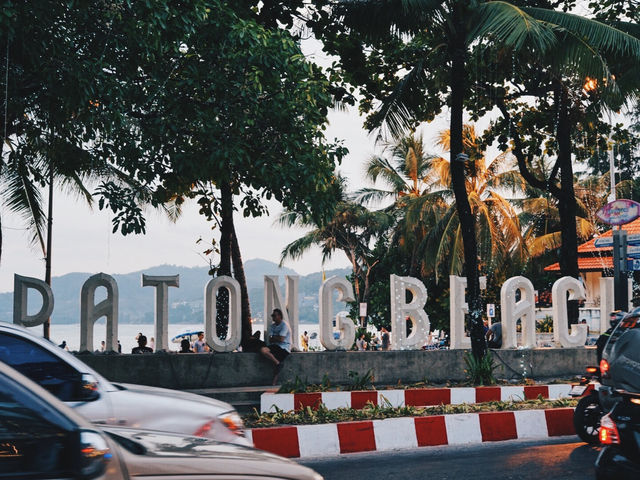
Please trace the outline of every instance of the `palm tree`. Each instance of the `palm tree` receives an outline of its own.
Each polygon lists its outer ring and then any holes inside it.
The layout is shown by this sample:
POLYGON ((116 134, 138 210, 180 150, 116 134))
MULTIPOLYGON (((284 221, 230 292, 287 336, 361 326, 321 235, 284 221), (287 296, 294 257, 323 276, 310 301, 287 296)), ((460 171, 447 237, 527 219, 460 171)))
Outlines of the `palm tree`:
MULTIPOLYGON (((561 219, 557 200, 547 192, 530 187, 528 191, 528 196, 515 202, 521 210, 519 217, 523 227, 523 236, 531 257, 539 257, 551 251, 561 249, 562 239, 561 219)), ((576 225, 576 237, 583 242, 593 237, 598 231, 598 221, 596 212, 607 203, 607 197, 609 186, 608 174, 600 176, 590 176, 577 180, 575 187, 577 208, 576 225)))
POLYGON ((378 200, 392 199, 394 203, 388 208, 389 212, 394 210, 399 214, 398 223, 395 228, 395 241, 401 248, 409 250, 409 276, 415 276, 418 272, 418 252, 427 230, 427 225, 421 222, 407 224, 404 214, 404 210, 408 203, 428 192, 431 186, 431 180, 430 176, 432 156, 425 153, 423 135, 410 134, 386 145, 384 150, 390 154, 390 159, 375 154, 370 158, 365 167, 367 178, 375 184, 379 179, 387 189, 382 189, 374 187, 361 189, 355 193, 354 200, 360 202, 372 202, 378 200))
MULTIPOLYGON (((503 152, 490 161, 485 158, 483 149, 473 125, 465 125, 463 129, 464 148, 469 154, 465 186, 475 224, 480 263, 487 272, 505 271, 515 265, 522 265, 527 256, 526 246, 522 238, 519 219, 511 200, 503 195, 509 191, 515 192, 524 190, 525 183, 519 172, 510 168, 510 152, 503 152)), ((446 266, 449 274, 461 275, 464 263, 462 230, 452 189, 452 170, 450 161, 443 157, 435 157, 432 161, 431 186, 429 192, 410 202, 407 211, 407 221, 411 223, 421 223, 429 226, 422 246, 423 270, 432 272, 438 277, 446 266)), ((446 130, 439 134, 438 145, 446 151, 451 149, 450 131, 446 130)))
POLYGON ((281 253, 281 265, 288 259, 298 259, 313 246, 317 246, 321 248, 323 262, 331 258, 336 251, 342 251, 347 257, 352 267, 354 288, 356 301, 360 303, 366 302, 369 294, 370 284, 369 280, 371 272, 380 259, 374 259, 371 254, 374 241, 385 233, 393 223, 392 215, 383 211, 371 211, 359 204, 342 200, 336 206, 332 217, 328 222, 321 224, 303 218, 293 212, 284 212, 278 220, 279 224, 287 227, 296 226, 311 228, 309 232, 286 246, 281 253))
POLYGON ((525 49, 542 55, 552 51, 560 52, 556 66, 562 68, 569 64, 577 70, 594 73, 597 78, 610 77, 604 64, 594 59, 594 53, 613 52, 640 58, 640 41, 621 31, 598 22, 575 15, 541 8, 521 7, 502 1, 448 0, 351 0, 341 2, 337 13, 348 29, 359 31, 370 38, 394 36, 403 40, 423 34, 429 45, 424 55, 397 84, 397 88, 383 103, 379 112, 382 122, 394 136, 399 136, 423 115, 415 106, 415 92, 420 88, 427 71, 443 66, 430 64, 430 56, 437 51, 447 59, 449 74, 449 88, 445 98, 450 108, 450 162, 451 184, 455 199, 468 283, 467 291, 471 323, 470 327, 473 353, 478 358, 483 357, 486 349, 483 333, 481 300, 480 296, 475 218, 466 187, 465 175, 467 169, 463 138, 463 117, 465 97, 470 78, 467 69, 467 59, 472 45, 480 41, 516 52, 525 49))

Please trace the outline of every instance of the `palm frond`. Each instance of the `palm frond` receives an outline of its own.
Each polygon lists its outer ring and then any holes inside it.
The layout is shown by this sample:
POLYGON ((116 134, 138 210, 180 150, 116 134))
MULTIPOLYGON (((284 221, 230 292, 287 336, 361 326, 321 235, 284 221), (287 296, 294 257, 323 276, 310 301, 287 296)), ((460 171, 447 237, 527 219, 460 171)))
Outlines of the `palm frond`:
POLYGON ((46 255, 46 249, 44 240, 46 228, 46 216, 43 206, 43 201, 39 186, 33 180, 24 166, 12 164, 6 164, 3 169, 3 178, 2 197, 5 208, 21 217, 25 222, 31 237, 30 240, 31 244, 39 246, 43 254, 46 255))
POLYGON ((479 4, 476 10, 476 27, 470 34, 470 40, 490 36, 496 38, 504 47, 516 50, 526 47, 534 49, 539 52, 546 52, 558 43, 552 27, 539 21, 527 9, 521 8, 511 3, 504 1, 490 1, 479 4))

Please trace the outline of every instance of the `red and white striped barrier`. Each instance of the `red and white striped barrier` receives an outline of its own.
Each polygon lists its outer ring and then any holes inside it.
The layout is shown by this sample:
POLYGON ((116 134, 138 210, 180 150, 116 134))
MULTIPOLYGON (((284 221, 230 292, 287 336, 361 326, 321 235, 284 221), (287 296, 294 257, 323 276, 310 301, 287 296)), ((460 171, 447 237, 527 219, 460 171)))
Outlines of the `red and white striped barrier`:
POLYGON ((406 389, 370 391, 300 393, 290 394, 266 393, 261 394, 261 413, 273 413, 278 409, 284 411, 300 410, 310 407, 315 409, 321 403, 331 410, 339 408, 349 408, 360 409, 370 402, 375 405, 396 407, 409 406, 433 406, 443 404, 469 404, 492 401, 517 401, 535 399, 540 395, 546 399, 568 398, 571 384, 553 384, 551 385, 516 386, 439 388, 406 389))
POLYGON ((535 439, 574 434, 572 407, 546 410, 526 410, 511 412, 494 412, 415 417, 392 418, 381 420, 359 421, 330 424, 272 427, 250 430, 248 436, 257 448, 290 458, 332 456, 348 453, 407 449, 428 446, 466 444, 517 439, 535 439))

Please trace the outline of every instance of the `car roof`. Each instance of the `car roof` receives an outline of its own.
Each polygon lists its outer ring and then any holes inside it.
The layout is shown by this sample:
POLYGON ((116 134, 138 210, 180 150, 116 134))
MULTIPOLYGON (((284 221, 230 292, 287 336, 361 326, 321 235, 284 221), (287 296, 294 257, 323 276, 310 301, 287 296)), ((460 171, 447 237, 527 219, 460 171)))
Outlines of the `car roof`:
POLYGON ((85 419, 75 412, 68 406, 40 386, 9 366, 0 361, 0 375, 7 377, 12 381, 21 385, 27 389, 30 394, 38 397, 80 428, 84 428, 93 429, 92 425, 85 419))
POLYGON ((76 357, 76 356, 65 350, 60 348, 56 345, 43 337, 36 335, 22 326, 5 322, 0 322, 0 332, 4 332, 26 338, 36 343, 54 354, 65 361, 81 373, 85 373, 93 375, 107 390, 118 390, 109 381, 89 366, 76 357))

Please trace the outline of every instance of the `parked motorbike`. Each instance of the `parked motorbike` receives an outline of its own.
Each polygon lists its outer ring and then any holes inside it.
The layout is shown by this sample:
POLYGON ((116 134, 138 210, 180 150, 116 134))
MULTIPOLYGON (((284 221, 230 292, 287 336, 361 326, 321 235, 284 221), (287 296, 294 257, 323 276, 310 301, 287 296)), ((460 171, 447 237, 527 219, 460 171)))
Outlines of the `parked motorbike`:
POLYGON ((615 404, 611 412, 602 417, 599 435, 599 440, 603 447, 596 461, 596 480, 637 480, 640 476, 640 394, 634 394, 622 391, 615 391, 622 399, 615 404))
POLYGON ((600 384, 600 375, 599 368, 594 366, 590 366, 586 368, 586 373, 581 379, 579 383, 573 384, 569 394, 570 396, 575 398, 582 397, 578 403, 574 411, 573 420, 575 430, 579 437, 585 442, 591 444, 597 444, 601 418, 604 413, 603 408, 600 402, 599 392, 600 384))

